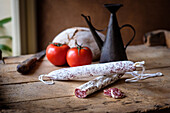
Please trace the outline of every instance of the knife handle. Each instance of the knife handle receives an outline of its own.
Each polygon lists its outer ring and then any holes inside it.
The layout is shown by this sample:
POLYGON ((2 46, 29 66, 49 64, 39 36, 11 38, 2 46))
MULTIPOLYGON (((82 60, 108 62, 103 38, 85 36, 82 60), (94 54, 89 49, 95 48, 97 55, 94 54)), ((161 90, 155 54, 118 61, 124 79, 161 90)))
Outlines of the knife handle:
POLYGON ((23 74, 24 74, 28 72, 29 72, 29 70, 33 68, 36 63, 37 59, 38 58, 33 57, 35 58, 30 58, 24 61, 20 64, 17 66, 17 71, 23 74))

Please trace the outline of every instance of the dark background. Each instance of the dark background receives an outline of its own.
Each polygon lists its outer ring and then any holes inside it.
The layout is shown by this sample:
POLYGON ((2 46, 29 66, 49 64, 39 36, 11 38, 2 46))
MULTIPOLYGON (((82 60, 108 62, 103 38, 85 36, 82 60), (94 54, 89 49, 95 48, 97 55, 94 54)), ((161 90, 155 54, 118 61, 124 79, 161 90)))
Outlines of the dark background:
MULTIPOLYGON (((99 29, 102 29, 106 27, 108 23, 110 14, 108 10, 104 8, 103 4, 110 3, 120 3, 124 5, 124 6, 119 9, 117 13, 117 15, 119 26, 121 26, 124 24, 130 24, 134 26, 136 30, 136 36, 134 40, 131 44, 131 45, 138 44, 142 44, 143 42, 143 35, 147 32, 148 32, 159 29, 163 29, 170 30, 170 0, 37 0, 36 4, 37 6, 37 24, 38 50, 40 50, 45 49, 47 45, 51 42, 56 35, 65 29, 78 26, 87 27, 87 25, 83 18, 80 16, 81 14, 90 15, 94 26, 99 29)), ((125 28, 121 30, 121 31, 124 43, 127 43, 131 36, 132 36, 132 32, 129 28, 125 28)))

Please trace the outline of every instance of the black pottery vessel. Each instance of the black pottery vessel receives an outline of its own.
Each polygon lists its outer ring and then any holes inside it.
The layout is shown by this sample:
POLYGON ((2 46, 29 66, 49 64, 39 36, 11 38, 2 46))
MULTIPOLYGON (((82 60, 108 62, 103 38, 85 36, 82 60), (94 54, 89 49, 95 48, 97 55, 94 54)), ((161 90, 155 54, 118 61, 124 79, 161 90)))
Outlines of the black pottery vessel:
POLYGON ((89 27, 91 32, 92 32, 94 38, 97 43, 98 46, 101 51, 100 63, 103 63, 115 61, 120 61, 127 60, 127 56, 125 51, 127 47, 132 41, 134 38, 136 33, 134 28, 130 25, 128 24, 122 25, 124 26, 119 27, 116 15, 116 11, 117 12, 119 8, 123 6, 122 4, 106 4, 103 6, 109 10, 111 14, 110 13, 110 18, 107 30, 106 38, 104 42, 101 39, 98 35, 95 28, 93 26, 91 22, 91 20, 89 16, 84 16, 82 13, 82 15, 85 19, 89 27), (120 30, 124 27, 131 27, 134 32, 134 34, 130 41, 124 46, 121 35, 120 30))

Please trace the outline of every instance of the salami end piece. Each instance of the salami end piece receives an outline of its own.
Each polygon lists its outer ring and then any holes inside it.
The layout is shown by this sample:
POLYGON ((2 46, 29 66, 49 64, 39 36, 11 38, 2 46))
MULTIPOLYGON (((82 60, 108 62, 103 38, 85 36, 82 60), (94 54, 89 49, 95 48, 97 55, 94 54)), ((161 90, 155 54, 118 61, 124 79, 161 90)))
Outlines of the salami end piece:
POLYGON ((75 91, 75 96, 79 98, 84 98, 88 95, 85 93, 88 91, 83 91, 80 89, 76 88, 75 91))
POLYGON ((111 88, 104 90, 104 95, 115 98, 115 99, 119 99, 125 97, 125 95, 120 89, 116 88, 111 88))

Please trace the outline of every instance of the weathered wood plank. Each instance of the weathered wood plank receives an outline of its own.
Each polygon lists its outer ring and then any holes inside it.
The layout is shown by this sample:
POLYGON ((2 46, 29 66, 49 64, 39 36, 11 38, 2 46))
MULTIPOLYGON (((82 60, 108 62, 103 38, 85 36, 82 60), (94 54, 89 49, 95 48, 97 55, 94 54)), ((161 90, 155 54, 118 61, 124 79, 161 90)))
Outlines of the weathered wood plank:
POLYGON ((37 65, 36 66, 29 74, 23 75, 22 74, 17 72, 16 69, 17 64, 6 64, 1 67, 3 68, 0 68, 0 85, 7 84, 23 83, 28 82, 34 82, 39 81, 38 78, 39 75, 43 74, 47 74, 54 70, 68 67, 68 66, 57 67, 57 66, 52 65, 49 61, 45 60, 43 61, 37 62, 37 65))
POLYGON ((164 73, 164 76, 155 78, 151 78, 143 81, 139 81, 138 83, 124 83, 125 78, 130 78, 126 74, 122 79, 106 88, 115 87, 119 88, 128 96, 123 99, 116 99, 110 98, 103 96, 102 90, 99 91, 91 95, 85 99, 79 99, 72 95, 75 88, 85 82, 68 81, 62 82, 64 81, 56 81, 54 85, 46 85, 40 82, 37 82, 24 84, 8 85, 0 86, 0 89, 2 89, 1 96, 5 100, 2 102, 3 106, 7 106, 13 109, 17 109, 19 105, 21 109, 25 110, 29 109, 37 109, 41 111, 50 112, 81 112, 79 111, 88 112, 124 112, 143 111, 152 110, 154 109, 170 107, 170 76, 169 72, 170 68, 165 68, 161 69, 156 69, 146 71, 150 73, 161 71, 164 73))
MULTIPOLYGON (((8 57, 4 57, 4 60, 6 64, 17 64, 22 62, 30 57, 31 57, 35 54, 30 54, 28 55, 16 56, 8 57)), ((42 59, 40 60, 47 60, 47 58, 45 57, 42 59)))
MULTIPOLYGON (((16 69, 18 68, 16 68, 18 64, 30 57, 30 55, 27 56, 25 56, 24 59, 19 57, 17 57, 6 59, 6 63, 5 61, 6 64, 0 64, 0 72, 3 73, 9 72, 13 71, 11 72, 18 71, 16 69)), ((47 58, 45 56, 42 60, 38 61, 33 71, 39 68, 41 64, 42 65, 45 66, 43 65, 47 66, 45 65, 49 66, 56 67, 51 65, 53 64, 49 65, 51 64, 46 60, 43 60, 47 58)))
POLYGON ((0 102, 3 103, 7 103, 25 101, 36 100, 50 98, 58 97, 71 96, 73 95, 73 91, 74 87, 78 84, 82 84, 79 82, 80 83, 66 82, 56 81, 58 82, 54 85, 47 85, 40 82, 28 83, 23 84, 7 85, 0 86, 1 92, 1 98, 2 98, 5 100, 0 102))
MULTIPOLYGON (((35 68, 29 74, 25 75, 24 76, 17 72, 16 71, 16 66, 17 66, 19 62, 21 62, 31 56, 32 55, 30 55, 26 56, 17 57, 6 59, 7 64, 0 64, 0 75, 1 81, 0 79, 0 84, 5 84, 16 83, 29 82, 38 81, 38 79, 37 79, 40 74, 46 74, 54 70, 59 69, 64 67, 58 67, 51 64, 46 58, 45 56, 42 60, 42 61, 37 62, 37 64, 35 68)), ((146 69, 148 69, 166 67, 170 66, 170 49, 168 49, 165 47, 147 47, 143 45, 139 45, 141 46, 132 46, 128 47, 127 52, 127 54, 129 58, 129 60, 136 61, 142 61, 142 60, 146 61, 146 69)))
MULTIPOLYGON (((150 98, 146 98, 146 102, 144 102, 137 99, 139 98, 134 98, 118 100, 113 100, 106 97, 102 99, 98 98, 86 99, 79 99, 72 97, 66 97, 64 98, 58 98, 45 100, 31 101, 17 103, 13 103, 6 105, 11 109, 16 109, 29 112, 33 112, 50 113, 63 112, 61 113, 73 112, 78 113, 83 112, 88 113, 92 112, 99 113, 106 113, 113 112, 117 113, 118 112, 122 113, 129 112, 146 112, 152 110, 158 110, 167 108, 168 104, 166 103, 161 104, 157 104, 157 101, 150 100, 150 98), (141 107, 141 103, 143 104, 141 107), (132 105, 135 104, 135 106, 132 105)), ((165 99, 163 100, 168 102, 170 101, 169 99, 165 100, 165 99)))
MULTIPOLYGON (((136 46, 129 46, 127 49, 127 55, 129 59, 129 60, 136 61, 143 60, 154 61, 156 59, 164 58, 169 59, 170 57, 170 49, 166 48, 168 47, 162 46, 148 47, 144 45, 138 45, 136 46)), ((27 55, 12 57, 8 57, 4 59, 6 63, 6 64, 10 64, 14 63, 17 64, 23 61, 32 56, 32 53, 31 55, 27 55)), ((47 60, 46 56, 44 59, 43 57, 43 60, 47 60)))
POLYGON ((37 64, 35 68, 34 66, 34 70, 32 70, 29 74, 23 75, 17 72, 16 69, 17 64, 6 64, 1 68, 0 69, 1 70, 0 73, 1 71, 0 75, 1 81, 0 79, 0 84, 5 84, 16 83, 34 81, 38 81, 38 77, 40 74, 44 74, 53 70, 61 68, 62 67, 57 67, 53 66, 47 61, 43 61, 45 62, 37 62, 37 64))
POLYGON ((168 47, 161 46, 149 47, 143 45, 140 45, 136 46, 129 46, 127 49, 127 55, 129 59, 129 60, 136 61, 145 61, 146 63, 146 68, 149 69, 154 68, 165 67, 170 66, 170 49, 166 48, 168 47))
POLYGON ((4 56, 4 60, 6 64, 19 63, 25 60, 29 57, 34 56, 31 54, 29 55, 25 55, 19 56, 5 57, 4 56))
POLYGON ((146 61, 146 68, 148 73, 162 72, 165 76, 155 78, 151 78, 137 83, 126 83, 123 81, 127 78, 132 77, 128 75, 123 76, 123 78, 117 82, 107 87, 107 88, 114 87, 120 88, 127 96, 126 98, 117 100, 110 98, 104 96, 102 90, 99 91, 91 95, 85 99, 80 99, 76 98, 73 94, 74 88, 86 82, 80 81, 56 81, 54 85, 46 85, 38 81, 38 76, 41 74, 48 73, 54 70, 59 69, 64 67, 58 67, 54 66, 47 61, 46 56, 42 61, 38 62, 34 70, 33 70, 27 75, 22 75, 16 71, 16 65, 32 55, 28 55, 19 57, 14 57, 5 59, 6 64, 4 65, 0 64, 0 109, 2 108, 1 112, 47 112, 51 113, 60 112, 106 112, 142 112, 151 110, 160 109, 170 108, 170 49, 163 47, 147 47, 143 45, 138 46, 131 46, 127 48, 127 53, 129 60, 136 61, 146 61))

